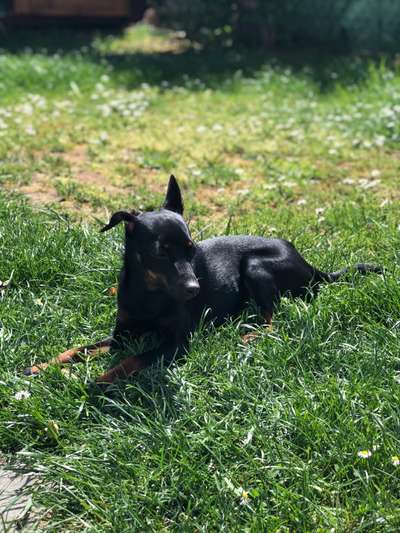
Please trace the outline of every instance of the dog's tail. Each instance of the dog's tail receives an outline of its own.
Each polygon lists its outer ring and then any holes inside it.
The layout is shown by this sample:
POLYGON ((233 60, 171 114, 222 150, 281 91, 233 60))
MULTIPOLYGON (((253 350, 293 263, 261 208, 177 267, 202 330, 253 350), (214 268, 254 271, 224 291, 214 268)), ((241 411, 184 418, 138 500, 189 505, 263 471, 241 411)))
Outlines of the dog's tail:
POLYGON ((371 273, 383 274, 385 271, 384 267, 377 265, 365 263, 359 263, 352 267, 347 267, 335 272, 329 273, 324 272, 320 271, 316 271, 316 278, 318 282, 332 283, 337 281, 348 274, 353 274, 351 273, 357 272, 363 275, 371 273))

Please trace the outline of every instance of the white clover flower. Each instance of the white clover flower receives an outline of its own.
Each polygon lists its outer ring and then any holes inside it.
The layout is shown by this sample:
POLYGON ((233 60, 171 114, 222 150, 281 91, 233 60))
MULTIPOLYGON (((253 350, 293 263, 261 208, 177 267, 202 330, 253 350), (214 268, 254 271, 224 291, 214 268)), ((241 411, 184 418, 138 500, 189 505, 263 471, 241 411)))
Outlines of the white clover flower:
POLYGON ((376 146, 382 147, 385 144, 386 138, 384 135, 380 135, 376 136, 374 141, 376 146))
POLYGON ((344 178, 341 182, 341 183, 347 185, 351 185, 355 183, 354 179, 350 178, 344 178))
POLYGON ((111 115, 112 111, 111 107, 109 105, 105 104, 101 105, 99 105, 98 108, 101 112, 103 116, 103 117, 107 117, 111 115))
POLYGON ((361 188, 366 190, 372 188, 376 187, 380 184, 380 180, 377 179, 375 180, 370 181, 366 179, 362 179, 358 181, 361 188))
POLYGON ((32 105, 30 103, 26 103, 20 105, 16 107, 17 112, 27 115, 32 115, 34 110, 32 105))

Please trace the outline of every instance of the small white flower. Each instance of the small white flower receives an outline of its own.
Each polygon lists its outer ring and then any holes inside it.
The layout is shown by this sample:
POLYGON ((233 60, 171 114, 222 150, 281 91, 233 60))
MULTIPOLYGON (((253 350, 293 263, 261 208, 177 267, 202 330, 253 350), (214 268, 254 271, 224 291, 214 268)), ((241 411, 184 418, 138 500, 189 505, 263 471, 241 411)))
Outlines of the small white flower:
POLYGON ((101 134, 100 135, 99 137, 101 142, 107 142, 109 138, 109 136, 107 132, 103 131, 99 133, 101 134))
POLYGON ((360 458, 364 459, 368 459, 372 456, 372 452, 369 450, 361 450, 357 452, 357 456, 360 458))
POLYGON ((345 178, 342 180, 342 184, 349 185, 355 184, 354 183, 354 179, 350 178, 345 178))
POLYGON ((30 392, 25 390, 20 390, 22 391, 18 391, 14 396, 16 400, 23 400, 28 398, 31 396, 30 392))
POLYGON ((371 177, 376 178, 378 178, 381 174, 381 172, 377 169, 375 169, 371 171, 371 177))
POLYGON ((378 179, 377 179, 370 181, 366 179, 363 179, 359 180, 359 186, 363 189, 368 189, 376 187, 380 184, 380 180, 378 179))
POLYGON ((322 214, 325 210, 325 208, 324 207, 320 207, 315 209, 315 213, 318 215, 322 214))
POLYGON ((242 487, 237 487, 239 488, 235 489, 235 493, 240 497, 240 505, 249 505, 250 501, 250 495, 248 491, 247 491, 242 487))
POLYGON ((302 206, 300 205, 305 205, 307 203, 306 199, 302 198, 297 201, 297 205, 302 206))
POLYGON ((25 129, 25 133, 32 136, 36 134, 36 131, 32 125, 28 125, 25 129))

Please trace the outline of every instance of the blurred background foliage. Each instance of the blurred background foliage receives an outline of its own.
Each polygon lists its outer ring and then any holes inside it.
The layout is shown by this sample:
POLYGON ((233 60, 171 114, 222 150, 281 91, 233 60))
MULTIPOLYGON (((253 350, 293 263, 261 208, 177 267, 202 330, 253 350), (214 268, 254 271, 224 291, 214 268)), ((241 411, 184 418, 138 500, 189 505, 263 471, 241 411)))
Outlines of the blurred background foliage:
POLYGON ((326 46, 347 50, 390 50, 397 49, 399 44, 400 18, 400 0, 212 0, 150 0, 150 5, 155 8, 160 24, 179 30, 184 30, 188 37, 202 44, 261 46, 268 47, 326 46))

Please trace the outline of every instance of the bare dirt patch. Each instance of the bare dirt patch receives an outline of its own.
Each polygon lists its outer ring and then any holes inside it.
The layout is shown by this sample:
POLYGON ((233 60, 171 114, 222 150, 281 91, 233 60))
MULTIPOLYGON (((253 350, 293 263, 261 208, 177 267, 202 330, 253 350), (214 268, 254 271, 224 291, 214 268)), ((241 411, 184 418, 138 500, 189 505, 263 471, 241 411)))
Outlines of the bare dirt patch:
POLYGON ((27 185, 24 185, 18 188, 18 191, 26 195, 30 200, 32 204, 37 205, 49 204, 61 201, 61 199, 58 194, 56 190, 50 184, 48 179, 45 175, 39 174, 35 174, 32 179, 31 183, 27 185))

